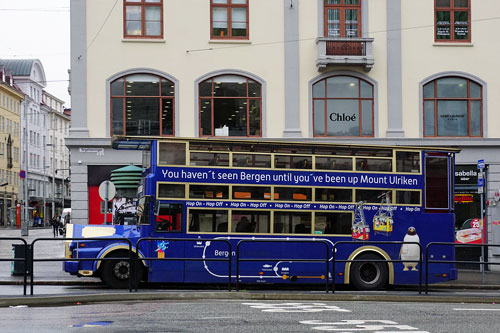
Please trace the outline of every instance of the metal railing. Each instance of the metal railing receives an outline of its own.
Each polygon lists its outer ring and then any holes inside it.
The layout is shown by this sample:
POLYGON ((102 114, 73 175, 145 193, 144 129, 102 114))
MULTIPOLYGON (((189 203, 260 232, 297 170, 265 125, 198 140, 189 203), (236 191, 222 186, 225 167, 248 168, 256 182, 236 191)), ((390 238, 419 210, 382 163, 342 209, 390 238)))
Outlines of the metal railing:
POLYGON ((182 257, 166 257, 162 258, 156 257, 146 257, 138 258, 138 260, 146 260, 185 261, 228 261, 228 291, 231 291, 231 279, 232 249, 231 244, 229 240, 221 239, 211 239, 189 238, 140 238, 136 244, 138 250, 140 243, 148 241, 154 241, 191 242, 218 242, 227 244, 229 253, 228 258, 205 258, 182 257))
POLYGON ((129 257, 116 257, 94 258, 45 258, 35 259, 35 244, 44 241, 62 241, 57 238, 37 238, 30 244, 31 256, 30 260, 31 264, 30 295, 33 295, 34 279, 34 262, 66 261, 99 261, 122 260, 129 260, 130 269, 129 288, 130 293, 135 285, 136 287, 135 276, 135 267, 137 260, 135 260, 135 254, 133 250, 132 243, 129 239, 123 238, 64 238, 65 241, 80 241, 84 243, 88 241, 93 241, 110 242, 128 244, 129 250, 129 257))
POLYGON ((500 247, 500 244, 468 244, 464 243, 444 242, 431 242, 427 244, 425 251, 425 268, 426 272, 425 281, 425 294, 428 295, 428 278, 429 274, 428 267, 429 264, 444 264, 448 263, 455 264, 468 264, 491 265, 500 265, 500 262, 487 262, 483 260, 477 261, 470 261, 448 260, 429 260, 429 249, 434 246, 451 246, 455 249, 456 246, 461 247, 479 247, 483 248, 486 247, 486 252, 489 247, 500 247))
POLYGON ((259 239, 245 239, 241 240, 237 243, 236 254, 236 291, 239 291, 239 276, 240 278, 239 270, 241 261, 246 262, 271 261, 277 261, 300 262, 325 262, 325 269, 326 273, 324 279, 325 279, 326 293, 328 293, 329 289, 329 271, 330 249, 327 241, 323 240, 301 240, 297 239, 289 240, 275 240, 267 239, 269 240, 259 239), (325 259, 314 259, 292 258, 277 257, 269 258, 248 258, 240 259, 240 248, 241 244, 248 243, 258 243, 256 242, 267 243, 307 243, 324 244, 326 249, 326 255, 325 259))
MULTIPOLYGON (((358 262, 387 263, 417 263, 421 266, 418 271, 419 279, 418 286, 419 294, 422 294, 422 275, 425 271, 425 294, 428 294, 429 274, 429 264, 460 264, 464 263, 484 265, 500 265, 500 262, 445 260, 437 260, 429 257, 431 248, 438 246, 467 247, 500 247, 500 244, 466 244, 447 242, 431 242, 426 245, 424 256, 419 256, 419 260, 385 259, 378 260, 370 259, 350 259, 342 260, 336 258, 336 251, 339 246, 346 245, 354 245, 358 247, 366 245, 417 245, 421 254, 423 253, 421 244, 416 242, 392 241, 339 241, 331 245, 327 240, 309 240, 293 239, 289 240, 257 239, 243 239, 238 242, 236 248, 236 273, 235 277, 236 291, 239 291, 240 267, 242 262, 276 261, 301 262, 316 262, 325 264, 325 287, 327 294, 330 289, 330 283, 332 283, 331 291, 335 293, 335 281, 336 263, 358 262), (279 257, 241 258, 243 251, 240 247, 247 243, 283 243, 287 244, 298 243, 321 244, 325 246, 325 258, 297 258, 279 257), (330 271, 330 260, 333 264, 330 271)), ((24 257, 6 258, 0 258, 0 261, 24 262, 23 278, 23 295, 27 295, 28 278, 29 274, 30 296, 34 293, 35 262, 64 261, 91 261, 128 260, 130 266, 129 291, 138 290, 138 282, 136 276, 137 264, 141 261, 163 260, 168 261, 220 261, 228 263, 228 279, 227 284, 229 292, 232 287, 232 246, 230 241, 225 239, 175 238, 139 238, 134 246, 130 240, 123 238, 65 238, 64 241, 76 241, 80 242, 97 241, 115 243, 121 243, 128 246, 128 256, 120 257, 90 258, 36 258, 35 245, 43 241, 62 241, 57 238, 40 238, 33 240, 30 245, 22 238, 0 237, 0 241, 15 241, 24 246, 24 257), (139 257, 140 244, 148 241, 197 242, 217 242, 227 244, 228 256, 220 258, 208 258, 204 257, 196 258, 186 256, 161 258, 155 257, 139 257)))
POLYGON ((339 241, 334 244, 333 249, 333 267, 332 271, 333 283, 333 287, 332 292, 335 293, 335 263, 340 262, 380 262, 384 263, 393 262, 397 263, 408 262, 418 263, 420 265, 419 274, 419 281, 418 286, 419 294, 421 294, 422 278, 422 247, 420 243, 416 242, 390 241, 339 241), (377 260, 357 259, 337 260, 335 256, 337 247, 342 244, 371 245, 378 245, 382 244, 393 245, 401 245, 405 244, 412 245, 417 245, 419 248, 419 254, 420 252, 419 260, 415 260, 385 259, 377 260))
MULTIPOLYGON (((23 244, 18 244, 24 246, 24 258, 0 258, 0 261, 7 261, 11 262, 15 265, 16 262, 24 262, 23 277, 23 295, 27 295, 27 277, 31 267, 32 267, 32 262, 28 256, 29 252, 29 246, 25 239, 21 238, 13 237, 0 237, 0 241, 17 241, 23 244)), ((14 245, 16 244, 11 244, 14 245)))

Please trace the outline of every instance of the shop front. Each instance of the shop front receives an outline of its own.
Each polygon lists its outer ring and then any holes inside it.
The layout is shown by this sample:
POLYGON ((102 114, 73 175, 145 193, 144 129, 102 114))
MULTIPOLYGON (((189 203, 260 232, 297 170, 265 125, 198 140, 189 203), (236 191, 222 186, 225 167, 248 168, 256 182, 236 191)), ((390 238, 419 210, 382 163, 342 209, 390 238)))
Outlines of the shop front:
MULTIPOLYGON (((481 202, 482 197, 478 190, 478 181, 479 171, 476 164, 468 164, 466 165, 455 165, 455 229, 456 243, 465 244, 481 244, 485 242, 484 224, 481 218, 481 207, 486 207, 483 195, 483 206, 481 202)), ((466 246, 457 246, 455 252, 456 260, 471 261, 480 261, 481 251, 480 247, 466 246)), ((475 264, 457 264, 457 268, 479 270, 481 265, 475 264)), ((487 184, 486 179, 483 183, 487 184)))

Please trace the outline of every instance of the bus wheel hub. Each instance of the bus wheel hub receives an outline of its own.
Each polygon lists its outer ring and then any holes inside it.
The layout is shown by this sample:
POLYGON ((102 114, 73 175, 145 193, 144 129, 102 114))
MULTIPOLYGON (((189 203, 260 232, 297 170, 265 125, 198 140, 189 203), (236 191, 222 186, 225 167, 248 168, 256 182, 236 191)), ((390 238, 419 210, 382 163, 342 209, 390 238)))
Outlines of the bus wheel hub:
POLYGON ((124 261, 119 261, 121 262, 116 263, 114 267, 114 274, 117 278, 122 279, 127 279, 129 276, 129 269, 130 265, 129 263, 124 261))

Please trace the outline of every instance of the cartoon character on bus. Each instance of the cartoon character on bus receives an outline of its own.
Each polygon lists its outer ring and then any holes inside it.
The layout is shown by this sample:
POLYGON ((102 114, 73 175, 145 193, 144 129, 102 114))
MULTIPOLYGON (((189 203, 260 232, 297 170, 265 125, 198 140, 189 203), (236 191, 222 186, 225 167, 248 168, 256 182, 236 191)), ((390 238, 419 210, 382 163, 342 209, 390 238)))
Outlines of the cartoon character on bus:
MULTIPOLYGON (((416 244, 403 244, 400 251, 400 256, 403 261, 404 268, 403 271, 409 271, 411 266, 411 271, 418 271, 417 267, 420 256, 420 246, 416 244), (409 262, 405 262, 406 259, 409 262)), ((420 243, 419 235, 417 235, 415 227, 411 226, 408 230, 403 240, 405 242, 420 243)))

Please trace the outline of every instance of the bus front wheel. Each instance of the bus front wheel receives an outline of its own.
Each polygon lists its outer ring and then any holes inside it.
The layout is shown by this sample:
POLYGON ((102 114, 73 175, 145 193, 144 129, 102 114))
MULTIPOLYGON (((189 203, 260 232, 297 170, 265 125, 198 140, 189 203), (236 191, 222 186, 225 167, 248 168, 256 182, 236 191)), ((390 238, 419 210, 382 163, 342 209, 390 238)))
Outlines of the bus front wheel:
MULTIPOLYGON (((130 268, 130 264, 129 260, 119 259, 111 259, 109 260, 104 260, 102 264, 101 279, 103 282, 111 288, 118 289, 124 289, 129 287, 130 268)), ((143 275, 144 269, 141 263, 136 263, 136 282, 140 281, 143 275)), ((124 252, 122 253, 114 253, 106 258, 127 258, 129 254, 124 252)))
POLYGON ((355 260, 367 260, 360 262, 352 262, 350 273, 351 278, 350 281, 358 290, 378 290, 383 288, 387 285, 388 279, 388 268, 386 263, 382 262, 373 262, 373 260, 383 260, 383 258, 373 253, 365 253, 367 254, 362 254, 355 258, 355 260))

